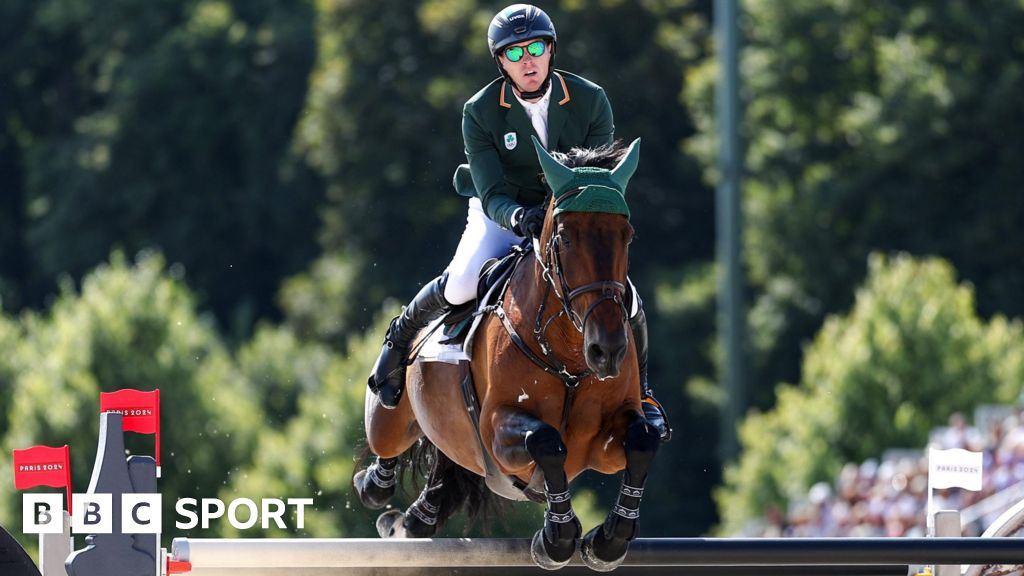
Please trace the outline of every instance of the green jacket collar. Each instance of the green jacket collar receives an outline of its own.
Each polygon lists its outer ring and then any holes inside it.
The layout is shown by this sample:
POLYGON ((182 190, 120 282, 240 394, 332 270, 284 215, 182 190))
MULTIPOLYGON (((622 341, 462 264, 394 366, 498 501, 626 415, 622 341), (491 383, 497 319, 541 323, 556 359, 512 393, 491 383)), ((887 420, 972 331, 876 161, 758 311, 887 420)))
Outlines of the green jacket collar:
MULTIPOLYGON (((548 111, 548 133, 547 137, 548 149, 556 150, 558 140, 568 115, 565 105, 571 101, 571 95, 564 77, 555 70, 552 79, 552 91, 548 111)), ((506 109, 506 115, 508 122, 522 134, 533 134, 534 132, 532 124, 513 92, 512 85, 503 80, 499 94, 499 106, 506 109)))

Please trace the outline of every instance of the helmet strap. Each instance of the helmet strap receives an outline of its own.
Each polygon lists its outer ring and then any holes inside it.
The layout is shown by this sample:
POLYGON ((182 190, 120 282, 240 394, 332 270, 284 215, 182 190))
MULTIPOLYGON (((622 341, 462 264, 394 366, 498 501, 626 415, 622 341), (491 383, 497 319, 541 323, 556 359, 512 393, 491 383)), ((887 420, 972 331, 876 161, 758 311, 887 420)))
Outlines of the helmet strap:
POLYGON ((536 91, 528 92, 520 90, 519 97, 526 101, 542 97, 547 91, 550 85, 551 79, 551 71, 536 91))

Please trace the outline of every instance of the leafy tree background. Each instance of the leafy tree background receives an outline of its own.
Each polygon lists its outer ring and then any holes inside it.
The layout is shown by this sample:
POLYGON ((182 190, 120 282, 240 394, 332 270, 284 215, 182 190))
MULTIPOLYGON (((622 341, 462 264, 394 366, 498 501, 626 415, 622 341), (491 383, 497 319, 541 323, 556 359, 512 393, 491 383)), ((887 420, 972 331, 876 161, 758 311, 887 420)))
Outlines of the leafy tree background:
MULTIPOLYGON (((166 408, 163 492, 175 495, 265 496, 282 490, 314 494, 319 504, 306 532, 317 535, 372 535, 372 515, 356 506, 348 485, 360 446, 363 382, 390 314, 447 263, 462 227, 465 205, 451 190, 451 173, 462 159, 461 104, 497 73, 484 48, 487 22, 505 4, 472 0, 318 1, 9 0, 0 4, 0 369, 0 441, 5 449, 73 441, 75 485, 86 486, 93 455, 97 393, 122 387, 161 388, 166 408)), ((677 437, 658 454, 643 514, 644 536, 699 535, 721 521, 727 530, 832 473, 837 465, 896 444, 921 446, 928 427, 981 401, 1009 401, 1019 394, 1024 200, 1019 169, 1021 108, 1024 6, 997 0, 978 10, 968 3, 744 0, 742 69, 746 158, 744 250, 754 413, 742 427, 745 451, 713 498, 725 464, 716 457, 721 354, 716 345, 713 192, 715 180, 713 92, 716 70, 709 0, 561 0, 540 2, 559 27, 557 65, 604 85, 613 103, 618 137, 644 139, 643 161, 629 191, 637 237, 631 253, 631 276, 645 299, 652 330, 651 380, 673 417, 677 437), (889 371, 883 380, 860 355, 833 353, 846 347, 877 349, 889 371), (904 423, 875 436, 863 413, 904 423), (874 393, 840 394, 823 408, 823 395, 866 387, 874 393), (956 362, 936 360, 949 350, 968 354, 956 362), (781 462, 795 468, 792 479, 778 477, 781 462)), ((580 484, 579 512, 592 526, 608 508, 618 480, 588 474, 580 484)), ((537 520, 537 509, 518 506, 503 533, 527 535, 537 520)), ((20 501, 10 488, 0 488, 0 524, 15 525, 20 501)), ((132 438, 131 450, 150 451, 151 439, 132 438)))
POLYGON ((747 418, 740 430, 745 450, 739 462, 726 470, 725 486, 717 492, 725 533, 734 533, 773 505, 784 510, 786 502, 804 495, 815 482, 834 480, 843 464, 880 456, 886 448, 924 446, 930 430, 958 410, 969 410, 982 403, 1013 403, 1024 380, 1024 327, 1020 321, 1009 322, 999 314, 986 323, 977 316, 973 287, 957 283, 951 264, 939 259, 916 260, 904 254, 890 259, 876 254, 871 257, 865 285, 857 291, 854 305, 848 313, 829 317, 806 352, 800 384, 779 386, 775 408, 747 418))

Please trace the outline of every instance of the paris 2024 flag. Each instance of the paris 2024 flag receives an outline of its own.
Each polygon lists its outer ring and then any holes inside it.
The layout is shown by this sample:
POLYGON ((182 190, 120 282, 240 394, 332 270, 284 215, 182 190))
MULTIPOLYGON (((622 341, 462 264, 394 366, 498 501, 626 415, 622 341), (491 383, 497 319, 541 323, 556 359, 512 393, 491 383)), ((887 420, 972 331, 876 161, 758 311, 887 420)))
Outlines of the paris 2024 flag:
POLYGON ((945 450, 929 449, 929 484, 932 489, 944 489, 957 487, 972 491, 981 491, 982 485, 983 452, 972 452, 961 449, 951 449, 945 450))

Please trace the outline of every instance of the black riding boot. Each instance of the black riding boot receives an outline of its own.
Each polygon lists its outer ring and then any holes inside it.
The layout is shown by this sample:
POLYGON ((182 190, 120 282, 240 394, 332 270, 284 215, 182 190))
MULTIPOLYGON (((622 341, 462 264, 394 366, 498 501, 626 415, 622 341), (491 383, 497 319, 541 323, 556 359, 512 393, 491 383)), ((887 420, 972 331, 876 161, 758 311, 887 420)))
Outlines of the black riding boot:
POLYGON ((668 421, 667 414, 661 404, 654 398, 648 382, 648 334, 646 317, 642 306, 636 315, 630 319, 630 324, 635 340, 639 367, 641 386, 641 402, 644 415, 649 425, 656 429, 662 442, 667 442, 671 439, 672 429, 668 421))
POLYGON ((444 297, 443 292, 448 277, 445 273, 426 284, 405 308, 401 314, 392 320, 386 335, 383 347, 368 380, 369 389, 377 394, 381 403, 385 408, 394 409, 398 404, 404 392, 406 367, 409 362, 407 357, 413 340, 421 330, 450 310, 451 306, 444 297))

